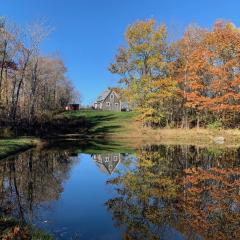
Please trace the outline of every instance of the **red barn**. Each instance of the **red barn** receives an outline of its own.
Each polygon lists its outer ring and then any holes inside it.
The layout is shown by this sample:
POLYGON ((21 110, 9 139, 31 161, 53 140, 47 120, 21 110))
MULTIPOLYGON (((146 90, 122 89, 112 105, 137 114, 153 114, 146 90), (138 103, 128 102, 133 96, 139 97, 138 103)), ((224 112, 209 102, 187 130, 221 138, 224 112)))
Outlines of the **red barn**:
POLYGON ((67 111, 75 111, 80 110, 80 105, 78 104, 70 104, 66 106, 65 109, 67 111))

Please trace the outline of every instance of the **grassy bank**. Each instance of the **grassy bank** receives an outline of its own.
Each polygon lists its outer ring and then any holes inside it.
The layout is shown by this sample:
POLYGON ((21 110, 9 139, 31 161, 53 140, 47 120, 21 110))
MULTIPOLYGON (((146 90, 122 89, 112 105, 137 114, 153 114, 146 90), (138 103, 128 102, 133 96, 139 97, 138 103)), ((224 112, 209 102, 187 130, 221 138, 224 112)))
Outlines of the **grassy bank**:
POLYGON ((32 138, 19 138, 15 139, 0 139, 0 159, 4 158, 11 155, 15 154, 22 151, 26 150, 35 146, 39 143, 39 140, 32 138))
POLYGON ((15 239, 34 240, 53 240, 53 237, 48 234, 29 225, 24 224, 15 219, 7 217, 0 217, 0 238, 3 239, 15 239))
MULTIPOLYGON (((120 148, 122 152, 125 148, 129 149, 136 148, 145 144, 175 144, 200 145, 205 146, 212 145, 216 145, 215 138, 220 136, 225 138, 223 146, 236 146, 240 145, 240 130, 236 129, 223 130, 205 129, 158 129, 144 128, 138 120, 137 122, 137 114, 134 112, 117 112, 105 111, 82 110, 76 111, 64 112, 55 116, 53 120, 44 127, 45 131, 41 137, 54 144, 71 147, 75 146, 83 151, 91 149, 95 151, 114 151, 120 148)), ((32 138, 20 138, 16 139, 4 139, 0 140, 0 158, 4 158, 8 156, 28 149, 37 145, 39 141, 32 138)))
POLYGON ((65 112, 56 116, 55 119, 56 125, 61 125, 63 130, 59 130, 58 134, 63 136, 65 132, 65 136, 71 136, 75 137, 96 139, 99 138, 111 138, 116 137, 122 134, 122 133, 126 134, 132 130, 127 127, 131 125, 135 122, 136 112, 119 112, 105 111, 83 110, 80 111, 75 111, 65 112))
POLYGON ((137 114, 134 112, 116 112, 104 111, 82 110, 81 111, 65 112, 57 117, 61 119, 65 119, 65 122, 72 123, 78 123, 78 120, 82 131, 82 136, 93 139, 96 138, 103 137, 113 141, 124 142, 127 144, 135 147, 142 144, 149 143, 156 143, 160 144, 163 143, 205 145, 211 144, 212 145, 216 144, 215 139, 220 136, 225 138, 224 145, 240 145, 240 129, 234 129, 221 130, 215 129, 202 129, 204 128, 196 129, 155 129, 143 127, 140 122, 136 120, 137 114), (85 123, 84 127, 82 126, 83 122, 85 123), (80 118, 82 122, 80 123, 80 118))
MULTIPOLYGON (((180 144, 204 146, 213 145, 221 145, 217 143, 216 138, 220 137, 224 138, 223 146, 240 146, 240 129, 219 129, 219 130, 199 128, 199 129, 194 128, 194 129, 160 129, 142 128, 136 123, 131 126, 132 132, 132 137, 135 143, 144 144, 144 143, 173 144, 180 144)), ((126 136, 122 135, 123 139, 126 139, 126 136)))

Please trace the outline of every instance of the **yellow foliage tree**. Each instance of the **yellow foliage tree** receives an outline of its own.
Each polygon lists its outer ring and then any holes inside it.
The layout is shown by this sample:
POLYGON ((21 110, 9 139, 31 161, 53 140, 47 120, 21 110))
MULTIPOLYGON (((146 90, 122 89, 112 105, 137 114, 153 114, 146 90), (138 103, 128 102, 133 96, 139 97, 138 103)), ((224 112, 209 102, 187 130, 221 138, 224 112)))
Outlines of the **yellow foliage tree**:
POLYGON ((141 113, 140 117, 145 125, 159 125, 166 120, 168 113, 167 108, 168 102, 173 96, 177 85, 171 76, 171 68, 170 57, 168 53, 167 34, 165 25, 157 25, 153 19, 145 21, 139 21, 128 27, 125 36, 127 43, 127 47, 123 48, 120 48, 114 63, 109 68, 111 72, 122 76, 120 80, 127 85, 126 94, 131 105, 141 113))

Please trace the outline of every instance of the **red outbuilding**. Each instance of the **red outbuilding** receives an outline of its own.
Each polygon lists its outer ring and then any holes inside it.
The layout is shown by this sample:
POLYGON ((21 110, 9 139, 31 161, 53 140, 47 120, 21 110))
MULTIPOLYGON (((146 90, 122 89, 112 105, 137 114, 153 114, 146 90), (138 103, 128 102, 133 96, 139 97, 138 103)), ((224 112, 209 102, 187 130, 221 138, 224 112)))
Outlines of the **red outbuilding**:
POLYGON ((80 105, 78 104, 70 104, 66 106, 65 109, 67 111, 75 111, 80 110, 80 105))

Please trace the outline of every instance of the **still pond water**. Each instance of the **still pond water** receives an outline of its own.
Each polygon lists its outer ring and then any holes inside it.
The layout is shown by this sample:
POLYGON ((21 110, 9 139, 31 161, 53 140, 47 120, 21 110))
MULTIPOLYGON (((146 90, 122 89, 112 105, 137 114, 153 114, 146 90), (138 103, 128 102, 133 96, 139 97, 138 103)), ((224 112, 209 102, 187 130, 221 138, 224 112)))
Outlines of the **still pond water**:
POLYGON ((137 150, 125 152, 121 151, 97 150, 87 154, 71 149, 55 149, 31 150, 0 162, 0 208, 1 214, 6 214, 28 222, 54 235, 56 239, 97 239, 101 240, 116 239, 227 239, 240 239, 240 149, 230 148, 213 149, 201 148, 193 146, 156 146, 144 146, 137 150))

